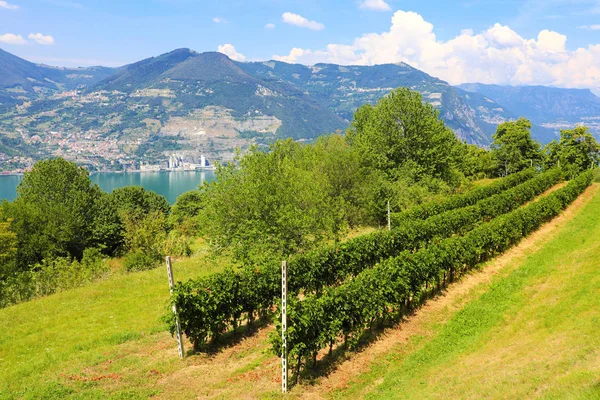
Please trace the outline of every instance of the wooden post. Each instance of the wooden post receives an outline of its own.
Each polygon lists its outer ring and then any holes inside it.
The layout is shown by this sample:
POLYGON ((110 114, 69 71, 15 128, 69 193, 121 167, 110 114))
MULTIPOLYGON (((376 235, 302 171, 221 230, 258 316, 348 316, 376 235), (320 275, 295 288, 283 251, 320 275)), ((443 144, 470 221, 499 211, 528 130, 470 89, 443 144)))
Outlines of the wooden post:
POLYGON ((391 213, 390 206, 390 202, 389 199, 387 203, 387 207, 388 231, 392 230, 391 229, 391 213))
POLYGON ((286 261, 282 261, 282 293, 281 291, 282 299, 282 393, 287 393, 287 380, 288 376, 287 371, 287 340, 286 336, 287 326, 287 265, 286 261))
MULTIPOLYGON (((173 312, 175 316, 176 331, 176 335, 178 342, 178 350, 179 356, 182 360, 184 357, 184 350, 181 332, 181 327, 180 320, 178 314, 177 307, 174 303, 172 306, 173 312)), ((173 292, 174 282, 173 273, 171 263, 171 257, 167 255, 166 259, 166 263, 168 276, 170 291, 171 296, 173 292)))

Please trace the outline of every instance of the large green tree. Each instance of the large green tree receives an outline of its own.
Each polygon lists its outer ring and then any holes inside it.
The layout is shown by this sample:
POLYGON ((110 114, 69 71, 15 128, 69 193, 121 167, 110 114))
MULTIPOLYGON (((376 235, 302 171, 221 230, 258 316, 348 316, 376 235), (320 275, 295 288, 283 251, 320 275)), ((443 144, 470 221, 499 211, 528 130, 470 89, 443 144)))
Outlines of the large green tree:
POLYGON ((407 88, 398 88, 380 100, 376 105, 364 105, 357 110, 353 122, 346 135, 348 142, 358 150, 364 162, 369 166, 385 172, 392 180, 405 173, 408 168, 411 174, 417 177, 427 176, 450 181, 454 178, 455 147, 460 143, 452 132, 439 117, 439 113, 431 104, 424 103, 420 94, 407 88))
POLYGON ((335 239, 349 226, 359 224, 366 218, 364 205, 367 201, 372 181, 361 165, 359 156, 338 134, 319 138, 315 144, 307 145, 288 140, 275 142, 267 152, 254 148, 234 162, 219 167, 216 180, 201 188, 202 206, 201 214, 203 231, 219 248, 230 248, 239 259, 247 261, 256 261, 273 256, 283 256, 312 247, 326 239, 335 239))
POLYGON ((26 172, 17 189, 17 199, 13 202, 5 205, 5 213, 12 219, 11 230, 17 235, 17 257, 19 265, 25 268, 46 258, 65 257, 81 258, 85 249, 96 245, 93 234, 96 216, 96 203, 102 194, 97 185, 92 185, 86 170, 61 158, 37 162, 31 171, 26 172))
POLYGON ((110 244, 110 252, 115 253, 122 250, 129 251, 147 251, 157 258, 160 253, 155 250, 161 246, 168 229, 166 219, 170 211, 170 205, 164 196, 159 195, 153 191, 149 191, 140 186, 128 186, 116 189, 111 193, 104 196, 99 203, 100 214, 96 226, 96 235, 105 243, 110 244), (152 245, 148 244, 152 237, 147 235, 149 225, 155 230, 149 229, 155 233, 152 245), (133 245, 131 243, 139 243, 138 237, 146 236, 144 240, 139 239, 146 244, 145 246, 133 245), (155 225, 148 219, 155 219, 155 225))
POLYGON ((587 127, 583 126, 578 126, 570 130, 561 130, 560 135, 560 142, 555 140, 546 145, 545 149, 547 166, 551 167, 559 164, 566 172, 570 176, 574 175, 581 171, 598 165, 600 161, 600 146, 587 127))
POLYGON ((6 277, 13 269, 16 264, 16 259, 15 261, 17 241, 16 235, 10 228, 11 221, 9 220, 0 223, 0 281, 3 281, 6 277))
POLYGON ((533 165, 538 165, 542 159, 541 145, 531 137, 531 131, 532 125, 530 121, 525 118, 520 118, 515 121, 509 121, 498 125, 496 132, 493 137, 492 152, 495 161, 498 174, 503 176, 520 171, 533 165))

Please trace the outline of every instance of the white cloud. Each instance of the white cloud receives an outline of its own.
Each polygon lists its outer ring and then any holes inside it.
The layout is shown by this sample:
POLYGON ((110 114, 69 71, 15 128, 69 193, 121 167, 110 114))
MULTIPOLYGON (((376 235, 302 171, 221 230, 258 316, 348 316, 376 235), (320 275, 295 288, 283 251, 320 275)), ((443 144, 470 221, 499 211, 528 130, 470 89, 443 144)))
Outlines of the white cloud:
POLYGON ((293 48, 288 55, 273 55, 274 59, 292 63, 314 64, 320 62, 365 65, 405 62, 430 74, 454 84, 469 82, 508 84, 530 84, 553 85, 561 87, 582 87, 600 90, 600 44, 572 50, 566 48, 567 36, 553 31, 543 30, 534 38, 524 38, 507 26, 496 24, 477 34, 468 29, 463 30, 459 35, 446 41, 438 40, 432 24, 423 19, 419 14, 400 10, 393 14, 390 30, 382 33, 367 33, 357 38, 350 44, 330 44, 322 49, 311 49, 293 48))
POLYGON ((227 20, 221 17, 214 17, 213 20, 214 23, 219 24, 227 24, 228 22, 227 20))
POLYGON ((297 14, 295 14, 290 12, 286 12, 282 14, 282 21, 285 23, 314 30, 320 30, 324 29, 324 25, 321 23, 315 21, 311 21, 297 14))
POLYGON ((265 29, 267 29, 271 30, 276 28, 276 25, 272 23, 269 23, 265 25, 265 29))
POLYGON ((10 10, 15 10, 19 8, 17 5, 10 4, 6 1, 2 0, 0 0, 0 8, 2 8, 10 10))
POLYGON ((245 61, 246 57, 242 54, 237 52, 235 48, 232 44, 226 44, 222 45, 219 45, 217 51, 226 55, 233 60, 238 61, 245 61))
POLYGON ((362 9, 368 9, 378 11, 391 11, 391 9, 390 5, 383 0, 365 0, 361 2, 360 7, 362 9))
POLYGON ((591 31, 596 30, 600 30, 600 24, 596 24, 594 25, 583 25, 578 27, 578 29, 590 30, 591 31))
POLYGON ((4 34, 0 34, 0 43, 2 43, 14 45, 24 45, 29 43, 20 35, 19 35, 8 33, 4 34))
POLYGON ((39 44, 44 45, 54 45, 55 43, 54 39, 52 36, 48 35, 44 35, 40 33, 32 33, 28 35, 28 38, 39 44))

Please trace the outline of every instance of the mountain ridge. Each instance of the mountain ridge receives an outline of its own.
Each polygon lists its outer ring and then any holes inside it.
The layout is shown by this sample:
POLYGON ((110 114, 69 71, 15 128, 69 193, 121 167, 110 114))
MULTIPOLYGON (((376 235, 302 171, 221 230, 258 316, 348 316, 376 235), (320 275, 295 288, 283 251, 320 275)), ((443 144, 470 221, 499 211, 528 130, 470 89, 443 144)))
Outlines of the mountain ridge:
POLYGON ((371 104, 401 85, 420 92, 424 100, 439 110, 440 116, 461 140, 487 147, 498 123, 524 116, 534 121, 532 135, 544 143, 557 138, 557 130, 585 118, 595 126, 596 104, 591 91, 532 87, 505 87, 497 85, 467 84, 455 86, 404 63, 365 66, 322 63, 310 66, 274 61, 238 62, 217 51, 200 53, 186 48, 181 48, 120 67, 61 68, 34 64, 0 49, 0 157, 26 155, 33 158, 59 154, 96 168, 131 167, 142 162, 155 163, 176 152, 192 159, 202 153, 214 159, 228 160, 235 156, 235 147, 246 148, 253 144, 264 145, 278 138, 292 137, 297 140, 311 140, 322 134, 343 130, 348 126, 356 109, 363 104, 371 104), (591 100, 579 107, 570 107, 570 120, 551 120, 543 113, 539 117, 523 97, 523 93, 534 93, 546 102, 544 108, 561 107, 561 93, 567 93, 571 105, 591 100))

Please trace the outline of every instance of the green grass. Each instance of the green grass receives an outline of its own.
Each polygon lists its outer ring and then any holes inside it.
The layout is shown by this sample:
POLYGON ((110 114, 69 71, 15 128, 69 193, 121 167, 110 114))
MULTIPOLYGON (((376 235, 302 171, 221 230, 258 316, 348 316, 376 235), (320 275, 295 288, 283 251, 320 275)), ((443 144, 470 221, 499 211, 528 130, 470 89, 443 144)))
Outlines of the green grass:
POLYGON ((596 191, 594 198, 549 242, 538 251, 527 256, 522 263, 508 273, 497 276, 483 294, 468 303, 446 323, 434 329, 435 333, 430 338, 416 337, 407 345, 397 347, 384 359, 378 362, 346 390, 336 393, 334 397, 399 398, 421 399, 434 398, 519 398, 577 399, 600 398, 600 239, 600 191, 596 191))
POLYGON ((471 182, 471 184, 474 189, 486 186, 488 186, 493 183, 501 179, 499 178, 484 178, 482 179, 476 180, 471 182))
MULTIPOLYGON (((85 368, 109 361, 111 366, 107 371, 120 370, 133 360, 127 357, 127 343, 150 344, 157 340, 151 337, 159 333, 164 337, 166 328, 159 318, 165 314, 169 292, 165 266, 153 270, 128 274, 116 274, 102 281, 0 310, 0 398, 22 397, 27 398, 62 398, 71 393, 81 395, 81 391, 93 393, 99 382, 85 381, 85 368), (83 379, 76 389, 65 386, 65 382, 77 382, 82 375, 83 379)), ((210 260, 200 246, 195 245, 199 255, 173 264, 175 279, 182 280, 214 272, 222 268, 223 260, 210 260)), ((151 394, 151 389, 143 388, 136 396, 151 394)), ((114 393, 107 392, 119 398, 127 398, 128 394, 114 393)))
MULTIPOLYGON (((549 398, 600 399, 600 240, 600 189, 594 198, 539 251, 524 255, 518 262, 461 300, 459 311, 445 312, 429 320, 424 334, 413 336, 408 344, 399 344, 384 357, 379 357, 368 371, 333 396, 339 398, 549 398)), ((163 398, 189 398, 211 394, 221 398, 250 397, 277 397, 279 360, 270 353, 266 335, 251 337, 237 345, 214 354, 194 354, 182 361, 177 358, 176 343, 165 330, 160 318, 166 311, 168 288, 165 267, 131 274, 117 273, 100 282, 0 310, 0 399, 93 399, 98 398, 133 399, 157 396, 163 398)), ((203 243, 197 242, 193 258, 174 261, 175 279, 181 280, 218 271, 228 262, 226 258, 211 259, 203 243)))

